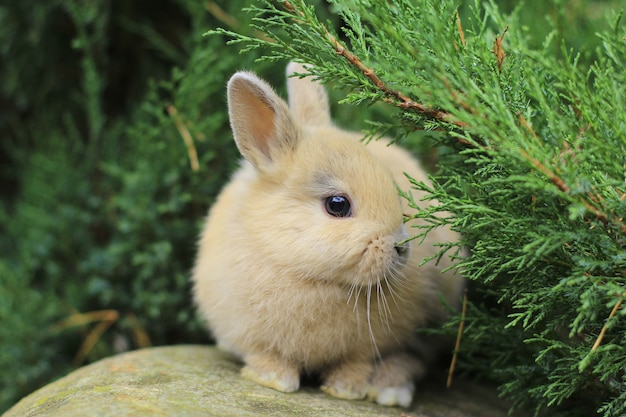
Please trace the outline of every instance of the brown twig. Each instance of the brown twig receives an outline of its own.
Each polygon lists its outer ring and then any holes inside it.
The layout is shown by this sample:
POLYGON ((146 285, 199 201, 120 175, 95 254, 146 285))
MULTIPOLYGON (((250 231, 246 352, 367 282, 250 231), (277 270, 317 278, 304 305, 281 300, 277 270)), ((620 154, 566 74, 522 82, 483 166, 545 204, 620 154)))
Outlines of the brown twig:
POLYGON ((460 346, 466 314, 467 304, 467 289, 465 289, 463 299, 461 318, 458 328, 457 336, 454 351, 451 362, 450 366, 446 385, 449 390, 452 384, 453 375, 457 359, 460 346))
MULTIPOLYGON (((572 189, 557 174, 540 161, 533 157, 523 149, 518 149, 521 155, 541 172, 548 177, 549 180, 563 192, 569 194, 572 189)), ((626 235, 626 224, 623 223, 623 219, 610 219, 608 216, 586 199, 580 199, 585 208, 595 215, 598 220, 606 226, 610 223, 615 224, 619 229, 621 233, 626 235)), ((518 115, 521 125, 526 128, 532 137, 539 143, 539 140, 532 128, 520 113, 518 115)), ((599 204, 603 199, 598 193, 594 194, 588 193, 588 199, 599 204)))
POLYGON ((232 28, 238 29, 240 25, 238 20, 234 17, 225 11, 216 3, 212 1, 206 1, 204 4, 206 10, 218 20, 223 23, 232 28))
POLYGON ((73 360, 73 366, 77 367, 83 364, 88 354, 93 348, 97 342, 101 339, 102 336, 109 327, 114 324, 118 317, 116 316, 111 316, 111 318, 100 322, 90 331, 83 341, 76 355, 73 360))
POLYGON ((606 333, 609 321, 614 317, 621 306, 623 298, 620 298, 616 303, 613 308, 608 318, 604 324, 601 330, 599 335, 591 349, 591 353, 595 352, 601 344, 606 333))
POLYGON ((179 132, 185 143, 192 170, 196 173, 199 169, 199 163, 197 153, 192 136, 182 119, 182 117, 178 115, 176 108, 170 104, 166 108, 167 113, 173 120, 179 132))
MULTIPOLYGON (((241 23, 234 17, 221 8, 216 2, 210 1, 206 1, 204 4, 206 10, 214 17, 219 21, 236 30, 239 30, 241 27, 241 23)), ((252 34, 259 39, 269 42, 274 42, 274 40, 267 36, 263 33, 253 29, 252 34)))
POLYGON ((553 171, 538 160, 531 156, 523 149, 519 149, 520 154, 533 165, 541 172, 548 177, 549 180, 565 193, 569 193, 570 189, 568 185, 557 175, 553 171))
POLYGON ((508 30, 508 26, 506 26, 501 36, 496 36, 494 43, 493 53, 495 54, 497 61, 498 71, 501 72, 503 63, 506 56, 506 54, 502 46, 502 42, 504 37, 508 30))
POLYGON ((134 313, 130 313, 126 316, 129 321, 135 343, 137 347, 141 348, 150 347, 152 344, 149 336, 145 329, 141 325, 134 313))
POLYGON ((115 310, 100 310, 86 313, 76 313, 58 322, 52 326, 52 331, 61 331, 73 327, 82 326, 94 322, 99 322, 93 329, 88 332, 73 360, 73 364, 76 368, 83 363, 86 357, 107 329, 119 319, 119 313, 115 310))
MULTIPOLYGON (((548 178, 558 189, 567 194, 569 194, 571 190, 564 180, 538 160, 530 155, 524 149, 518 149, 521 155, 541 172, 548 177, 548 178)), ((626 224, 623 223, 623 219, 619 218, 612 218, 612 219, 591 203, 585 199, 580 199, 581 203, 585 206, 585 208, 596 216, 596 218, 606 226, 612 223, 617 226, 619 230, 622 234, 626 235, 626 224)), ((589 198, 593 200, 595 196, 589 194, 589 198)))
POLYGON ((117 320, 119 313, 115 310, 98 310, 85 313, 75 313, 55 323, 51 327, 52 332, 59 332, 70 328, 83 326, 95 322, 110 320, 117 320))
POLYGON ((537 143, 541 145, 541 142, 538 137, 534 131, 534 130, 520 112, 518 112, 518 118, 520 122, 521 125, 529 132, 532 137, 537 143))
POLYGON ((464 48, 466 45, 466 41, 464 35, 464 33, 462 27, 460 16, 458 12, 457 10, 456 17, 457 26, 461 42, 461 44, 464 48))

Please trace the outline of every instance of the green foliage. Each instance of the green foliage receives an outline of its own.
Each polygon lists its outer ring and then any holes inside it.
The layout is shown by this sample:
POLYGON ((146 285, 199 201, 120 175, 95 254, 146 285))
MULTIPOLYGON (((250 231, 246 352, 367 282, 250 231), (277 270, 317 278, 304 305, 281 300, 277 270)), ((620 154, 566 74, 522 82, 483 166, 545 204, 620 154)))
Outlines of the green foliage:
POLYGON ((14 273, 4 260, 0 260, 0 275, 2 282, 0 289, 0 320, 2 324, 0 328, 0 338, 3 342, 0 352, 0 364, 5 375, 11 375, 11 381, 3 381, 0 397, 0 404, 9 404, 29 391, 33 385, 42 384, 46 382, 45 376, 60 371, 54 359, 57 354, 55 347, 46 344, 51 338, 50 332, 47 331, 50 321, 55 318, 59 302, 50 295, 45 295, 33 288, 29 287, 29 281, 22 275, 14 273))
POLYGON ((203 342, 209 337, 193 311, 188 276, 195 253, 195 239, 208 207, 237 162, 237 153, 229 131, 224 93, 226 80, 236 70, 250 65, 255 56, 243 58, 225 51, 224 39, 202 37, 202 33, 228 15, 243 28, 248 18, 239 16, 242 2, 225 2, 212 12, 196 1, 163 1, 157 8, 150 2, 88 2, 68 0, 49 2, 14 2, 0 5, 0 37, 3 46, 0 52, 0 137, 0 299, 0 412, 27 393, 83 363, 117 352, 148 345, 203 342))
MULTIPOLYGON (((536 414, 591 415, 616 416, 626 414, 626 310, 621 306, 626 294, 626 190, 624 169, 626 150, 625 33, 620 14, 613 13, 594 41, 575 42, 574 30, 565 24, 586 16, 568 17, 561 1, 546 6, 552 26, 546 37, 533 37, 533 29, 525 26, 538 16, 524 15, 525 5, 505 16, 494 2, 476 3, 459 10, 453 2, 396 0, 391 2, 356 0, 331 3, 343 22, 340 32, 318 18, 315 8, 304 1, 278 3, 267 1, 252 9, 257 29, 266 32, 273 42, 224 31, 249 52, 262 47, 268 60, 294 58, 316 65, 311 71, 323 81, 333 80, 346 91, 345 103, 382 102, 400 108, 395 122, 374 125, 401 138, 418 135, 439 148, 439 167, 434 187, 414 183, 441 203, 418 214, 429 220, 429 226, 415 232, 419 235, 440 224, 450 224, 464 235, 462 244, 472 251, 456 265, 473 284, 458 361, 464 370, 499 382, 502 394, 513 401, 513 406, 532 409, 536 414), (578 53, 572 46, 587 48, 578 53), (441 216, 450 211, 454 217, 441 216)), ((581 11, 591 11, 596 3, 577 2, 581 11)), ((447 325, 453 333, 462 317, 447 325)), ((597 21, 578 26, 597 26, 597 21)))
MULTIPOLYGON (((618 2, 531 2, 500 13, 495 3, 465 5, 458 9, 463 32, 459 32, 455 5, 448 1, 338 1, 330 3, 293 1, 291 10, 276 2, 170 0, 121 2, 56 0, 0 3, 0 297, 0 411, 34 389, 84 362, 143 345, 207 341, 206 333, 192 310, 188 277, 195 250, 194 239, 208 207, 234 167, 237 155, 228 127, 223 86, 233 71, 252 68, 277 87, 283 85, 285 61, 296 58, 315 65, 316 76, 346 92, 332 91, 333 100, 355 105, 336 108, 340 124, 361 129, 363 118, 371 118, 372 136, 386 133, 423 152, 427 163, 438 158, 439 168, 432 194, 441 205, 422 214, 433 225, 452 222, 473 252, 458 265, 473 283, 459 360, 462 370, 500 382, 504 396, 538 411, 559 408, 570 414, 615 416, 625 413, 624 287, 624 125, 624 29, 615 16, 609 26, 603 16, 590 17, 592 11, 610 12, 618 2), (382 84, 338 52, 337 41, 378 76, 382 84), (493 49, 494 40, 508 26, 501 69, 493 49), (201 34, 220 25, 228 28, 209 38, 201 34), (439 210, 451 211, 456 217, 442 219, 439 210), (225 33, 238 44, 227 48, 225 33)), ((455 334, 459 317, 447 326, 455 334)))

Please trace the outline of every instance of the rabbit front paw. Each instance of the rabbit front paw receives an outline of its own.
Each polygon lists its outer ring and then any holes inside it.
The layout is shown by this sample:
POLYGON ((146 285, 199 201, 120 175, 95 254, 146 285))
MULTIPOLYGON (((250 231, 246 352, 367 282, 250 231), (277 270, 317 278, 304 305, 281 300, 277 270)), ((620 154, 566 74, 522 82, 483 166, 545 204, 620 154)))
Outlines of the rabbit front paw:
POLYGON ((294 392, 299 389, 300 381, 299 369, 297 367, 274 358, 270 356, 260 355, 246 358, 246 365, 241 369, 242 376, 263 386, 287 393, 294 392))
POLYGON ((376 402, 381 405, 409 407, 412 401, 415 388, 414 381, 422 377, 425 372, 425 368, 421 360, 401 351, 385 358, 385 360, 377 366, 373 376, 368 394, 369 399, 376 402))
POLYGON ((408 382, 403 385, 395 387, 383 387, 371 386, 368 393, 368 398, 373 401, 381 405, 388 406, 394 406, 398 405, 407 408, 411 405, 415 387, 413 382, 408 382))
POLYGON ((324 382, 320 389, 328 394, 338 398, 350 400, 365 399, 370 388, 369 381, 373 371, 373 364, 364 362, 345 362, 327 372, 324 382))

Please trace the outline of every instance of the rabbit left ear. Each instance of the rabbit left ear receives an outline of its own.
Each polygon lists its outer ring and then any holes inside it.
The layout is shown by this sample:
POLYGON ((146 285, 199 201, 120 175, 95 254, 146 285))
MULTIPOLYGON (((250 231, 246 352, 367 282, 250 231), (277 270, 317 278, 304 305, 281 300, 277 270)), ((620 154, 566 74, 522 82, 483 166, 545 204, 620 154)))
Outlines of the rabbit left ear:
POLYGON ((295 148, 299 135, 299 131, 286 104, 273 90, 268 84, 251 73, 243 72, 238 72, 230 80, 228 84, 228 104, 230 121, 236 143, 242 155, 260 172, 268 172, 274 170, 280 163, 281 159, 295 148))
POLYGON ((325 89, 320 83, 313 81, 311 76, 300 78, 300 76, 294 76, 294 74, 305 74, 309 70, 302 64, 292 62, 288 64, 286 71, 288 78, 287 85, 288 89, 289 105, 294 118, 301 126, 312 125, 318 125, 327 126, 332 124, 327 93, 325 89))

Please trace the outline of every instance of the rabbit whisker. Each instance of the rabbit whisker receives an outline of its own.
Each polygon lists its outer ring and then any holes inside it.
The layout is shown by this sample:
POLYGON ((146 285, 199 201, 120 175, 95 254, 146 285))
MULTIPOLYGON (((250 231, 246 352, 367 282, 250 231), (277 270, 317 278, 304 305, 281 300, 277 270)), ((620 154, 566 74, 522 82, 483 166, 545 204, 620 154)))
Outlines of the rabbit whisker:
POLYGON ((366 302, 367 300, 366 307, 367 319, 370 338, 371 345, 374 356, 382 360, 382 356, 380 351, 377 345, 372 326, 371 317, 371 299, 372 285, 367 285, 366 302))
POLYGON ((353 311, 355 314, 357 311, 358 303, 363 285, 360 284, 359 276, 355 274, 349 288, 348 293, 348 297, 346 302, 348 305, 354 296, 354 300, 353 311))
POLYGON ((356 311, 357 304, 360 291, 360 290, 355 294, 356 287, 358 286, 356 281, 357 280, 353 281, 349 289, 348 296, 347 304, 349 304, 353 296, 355 296, 355 301, 354 305, 353 312, 356 311))
POLYGON ((378 300, 379 314, 380 318, 386 329, 386 334, 391 334, 392 332, 390 324, 393 322, 393 317, 391 309, 387 300, 382 281, 383 280, 387 280, 386 276, 383 275, 382 279, 377 281, 377 288, 376 288, 378 296, 377 295, 378 300))
POLYGON ((397 267, 393 267, 390 271, 390 275, 393 281, 393 285, 396 289, 401 288, 407 289, 413 287, 412 283, 409 282, 409 277, 413 277, 418 276, 417 269, 406 266, 401 270, 397 267))
MULTIPOLYGON (((396 292, 391 283, 389 278, 394 281, 398 280, 398 273, 391 268, 389 268, 388 273, 383 276, 383 280, 391 299, 396 307, 396 309, 399 309, 399 305, 398 305, 396 297, 398 296, 396 292)), ((391 319, 393 322, 393 315, 391 319)), ((382 292, 382 287, 381 290, 382 292)))
POLYGON ((402 297, 398 291, 398 289, 409 289, 413 286, 411 286, 407 277, 409 275, 406 273, 408 267, 401 268, 397 265, 393 264, 388 267, 388 272, 385 276, 385 280, 390 294, 396 306, 399 307, 398 302, 397 304, 398 299, 406 303, 408 301, 402 297))

